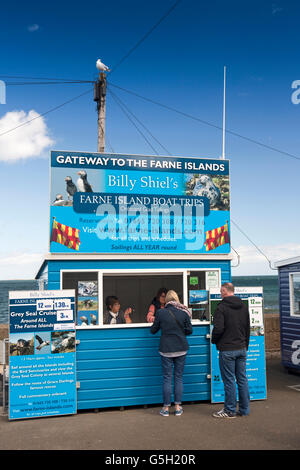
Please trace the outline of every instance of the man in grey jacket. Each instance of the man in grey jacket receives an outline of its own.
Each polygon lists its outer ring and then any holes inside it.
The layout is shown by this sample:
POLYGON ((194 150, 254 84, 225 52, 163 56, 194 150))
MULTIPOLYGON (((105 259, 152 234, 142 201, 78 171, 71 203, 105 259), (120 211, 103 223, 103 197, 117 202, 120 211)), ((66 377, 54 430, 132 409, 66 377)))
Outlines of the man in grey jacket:
POLYGON ((222 300, 219 304, 214 314, 213 324, 212 341, 216 346, 219 351, 219 360, 220 370, 224 386, 225 395, 224 408, 213 414, 214 417, 221 418, 234 418, 238 415, 241 416, 248 415, 250 411, 250 402, 248 382, 246 374, 246 360, 250 334, 250 321, 248 308, 239 297, 234 296, 234 286, 230 283, 224 283, 221 288, 221 294, 222 300), (236 383, 237 383, 239 395, 239 409, 237 413, 236 409, 237 404, 236 391, 236 383))

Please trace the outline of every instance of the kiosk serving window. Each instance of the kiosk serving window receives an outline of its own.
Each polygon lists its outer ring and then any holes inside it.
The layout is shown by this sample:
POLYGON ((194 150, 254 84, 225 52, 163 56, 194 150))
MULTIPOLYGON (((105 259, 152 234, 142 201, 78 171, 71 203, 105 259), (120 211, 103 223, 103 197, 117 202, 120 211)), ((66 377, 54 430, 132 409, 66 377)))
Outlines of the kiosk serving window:
MULTIPOLYGON (((109 275, 103 274, 103 306, 104 312, 108 310, 105 304, 107 297, 114 296, 118 298, 120 302, 120 310, 124 312, 131 309, 130 318, 132 323, 146 323, 147 314, 150 306, 160 288, 172 289, 178 293, 181 302, 183 302, 183 274, 164 274, 153 273, 146 275, 114 275, 116 274, 109 275)), ((109 315, 103 317, 107 324, 110 319, 109 315)))
POLYGON ((154 301, 160 289, 173 290, 177 292, 181 303, 187 305, 191 312, 192 320, 199 321, 210 321, 209 302, 209 287, 219 287, 220 270, 201 270, 175 269, 163 271, 151 270, 138 271, 134 270, 85 270, 71 271, 67 270, 61 272, 61 285, 63 289, 75 289, 76 295, 76 325, 82 327, 123 327, 143 325, 147 324, 147 316, 150 306, 154 301))

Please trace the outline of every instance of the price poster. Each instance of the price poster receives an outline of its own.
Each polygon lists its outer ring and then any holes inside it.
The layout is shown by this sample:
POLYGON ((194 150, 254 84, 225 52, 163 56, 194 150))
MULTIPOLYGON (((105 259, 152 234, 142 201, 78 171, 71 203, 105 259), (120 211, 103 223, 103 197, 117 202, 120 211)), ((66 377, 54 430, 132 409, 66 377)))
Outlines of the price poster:
POLYGON ((9 367, 9 420, 60 415, 75 414, 77 410, 76 387, 76 346, 75 323, 75 290, 48 290, 44 291, 9 291, 9 337, 10 345, 9 352, 10 356, 9 367))
MULTIPOLYGON (((266 374, 265 351, 265 343, 263 317, 263 291, 262 287, 236 287, 234 295, 240 298, 247 306, 249 310, 250 322, 250 337, 249 346, 247 354, 246 366, 246 370, 249 387, 250 400, 255 400, 266 399, 267 390, 266 389, 266 374)), ((211 399, 212 403, 224 402, 224 388, 219 367, 219 352, 216 347, 216 345, 211 343, 211 399)), ((211 321, 213 324, 213 316, 218 304, 221 300, 220 289, 210 289, 211 321)), ((211 334, 213 327, 211 324, 211 334)))

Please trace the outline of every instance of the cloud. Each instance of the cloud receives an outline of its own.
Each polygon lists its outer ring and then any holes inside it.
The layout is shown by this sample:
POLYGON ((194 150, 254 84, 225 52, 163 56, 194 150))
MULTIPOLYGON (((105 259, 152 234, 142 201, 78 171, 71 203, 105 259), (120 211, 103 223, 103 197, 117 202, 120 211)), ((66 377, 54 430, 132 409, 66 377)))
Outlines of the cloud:
POLYGON ((29 25, 27 28, 28 31, 30 32, 34 32, 38 30, 39 30, 39 25, 37 24, 32 24, 34 25, 29 25))
POLYGON ((6 113, 0 120, 0 161, 15 162, 21 159, 40 157, 44 150, 54 144, 54 141, 48 136, 49 132, 43 117, 41 117, 35 110, 30 110, 26 116, 26 111, 20 110, 22 111, 14 111, 6 113), (11 132, 7 132, 14 128, 18 128, 11 132), (26 124, 27 121, 31 121, 26 124))
MULTIPOLYGON (((232 275, 277 275, 277 269, 275 270, 271 269, 267 260, 255 247, 243 245, 242 246, 234 247, 235 251, 240 255, 240 263, 238 267, 232 269, 232 275)), ((271 266, 274 267, 274 262, 281 260, 295 257, 300 255, 300 244, 288 243, 288 244, 261 246, 259 248, 271 262, 271 266)), ((237 257, 233 251, 235 258, 232 262, 232 267, 237 265, 237 257)))
POLYGON ((0 279, 10 280, 27 279, 33 279, 37 273, 43 261, 43 255, 40 253, 11 253, 4 256, 0 256, 0 279))

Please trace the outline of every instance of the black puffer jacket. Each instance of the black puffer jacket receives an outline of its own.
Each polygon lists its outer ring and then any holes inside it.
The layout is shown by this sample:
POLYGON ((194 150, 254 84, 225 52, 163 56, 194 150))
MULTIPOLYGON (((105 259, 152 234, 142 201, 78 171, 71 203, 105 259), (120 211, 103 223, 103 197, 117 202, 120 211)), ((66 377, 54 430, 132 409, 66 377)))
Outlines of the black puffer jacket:
POLYGON ((248 349, 250 333, 250 320, 248 307, 243 303, 241 299, 235 296, 226 296, 219 304, 214 314, 213 325, 214 326, 212 334, 212 343, 216 345, 217 349, 221 351, 227 351, 244 349, 248 349))

